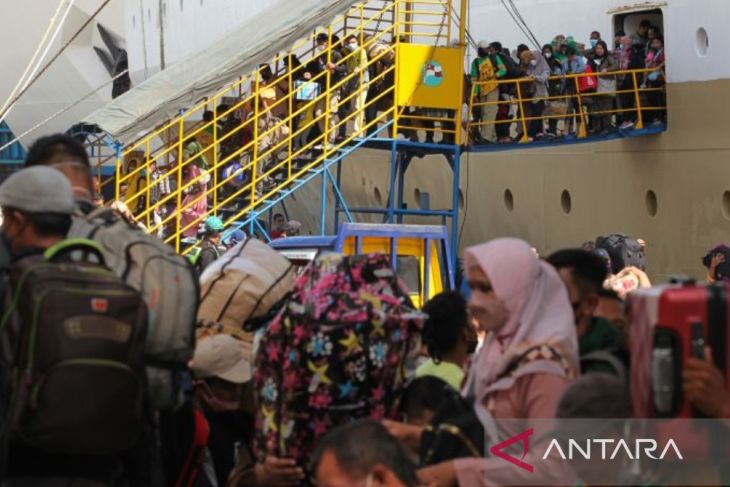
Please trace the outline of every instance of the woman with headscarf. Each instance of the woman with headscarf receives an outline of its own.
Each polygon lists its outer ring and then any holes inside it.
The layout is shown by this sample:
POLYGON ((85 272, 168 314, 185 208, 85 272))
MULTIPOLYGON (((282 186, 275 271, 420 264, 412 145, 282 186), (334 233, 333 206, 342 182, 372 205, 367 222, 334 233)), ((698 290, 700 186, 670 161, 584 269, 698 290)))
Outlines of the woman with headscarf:
POLYGON ((593 97, 592 112, 592 127, 595 133, 605 134, 613 127, 611 113, 614 109, 614 105, 616 88, 616 77, 609 74, 618 70, 618 66, 614 58, 609 51, 607 45, 604 41, 598 41, 596 45, 593 49, 593 57, 590 61, 593 71, 599 74, 597 92, 602 93, 593 97))
POLYGON ((193 237, 197 236, 199 226, 207 216, 207 185, 205 181, 205 175, 200 167, 192 163, 187 163, 182 170, 182 176, 183 198, 181 202, 181 206, 178 210, 180 213, 180 229, 184 237, 193 237))
MULTIPOLYGON (((504 238, 469 248, 465 251, 465 272, 472 294, 469 305, 472 315, 478 322, 480 329, 488 333, 485 344, 473 360, 463 394, 474 399, 474 409, 487 433, 494 420, 521 419, 502 423, 508 429, 502 439, 522 433, 525 419, 554 418, 558 401, 578 369, 578 348, 572 308, 565 288, 557 272, 548 264, 537 259, 527 243, 518 239, 504 238)), ((421 469, 419 476, 425 485, 443 487, 450 486, 473 487, 487 485, 518 485, 522 481, 534 483, 535 477, 500 458, 461 458, 421 469)), ((561 477, 565 472, 561 466, 552 464, 547 469, 551 476, 561 477)), ((403 437, 416 431, 399 431, 396 425, 388 424, 391 430, 403 437)), ((530 452, 523 461, 529 462, 530 452)))
POLYGON ((527 133, 529 140, 533 140, 537 137, 543 137, 544 123, 542 116, 545 109, 545 99, 548 95, 548 91, 547 82, 551 74, 551 69, 546 59, 540 51, 533 51, 525 50, 520 55, 520 63, 521 67, 524 71, 528 81, 521 83, 521 90, 522 100, 531 99, 531 101, 524 101, 521 106, 527 119, 527 133))

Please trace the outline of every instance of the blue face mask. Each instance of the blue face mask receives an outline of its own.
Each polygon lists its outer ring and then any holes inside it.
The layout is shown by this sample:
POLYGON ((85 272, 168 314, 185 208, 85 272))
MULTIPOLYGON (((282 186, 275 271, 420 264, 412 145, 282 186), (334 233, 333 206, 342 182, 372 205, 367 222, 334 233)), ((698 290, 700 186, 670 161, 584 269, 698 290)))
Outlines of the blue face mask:
POLYGON ((591 46, 594 47, 597 45, 598 41, 597 39, 591 39, 590 42, 591 46))

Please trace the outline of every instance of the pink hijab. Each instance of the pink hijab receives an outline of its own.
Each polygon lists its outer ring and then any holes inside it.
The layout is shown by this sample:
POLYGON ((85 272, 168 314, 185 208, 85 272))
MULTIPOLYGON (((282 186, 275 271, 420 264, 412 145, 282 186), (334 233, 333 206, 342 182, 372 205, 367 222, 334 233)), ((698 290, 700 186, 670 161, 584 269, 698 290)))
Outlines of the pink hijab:
POLYGON ((515 358, 534 345, 547 344, 559 352, 568 368, 574 373, 578 370, 578 347, 573 312, 565 286, 556 270, 546 262, 536 259, 529 245, 522 240, 511 238, 501 238, 466 249, 464 257, 466 267, 477 265, 487 274, 497 297, 503 301, 510 314, 508 321, 500 331, 489 336, 487 342, 473 361, 466 389, 472 389, 478 401, 482 401, 486 395, 492 392, 511 388, 517 378, 528 374, 543 373, 567 376, 564 366, 553 360, 532 360, 508 376, 497 380, 515 358))
POLYGON ((623 71, 628 70, 632 53, 633 45, 633 41, 631 36, 625 36, 620 39, 620 43, 623 48, 616 51, 617 55, 617 60, 619 65, 619 69, 623 71))

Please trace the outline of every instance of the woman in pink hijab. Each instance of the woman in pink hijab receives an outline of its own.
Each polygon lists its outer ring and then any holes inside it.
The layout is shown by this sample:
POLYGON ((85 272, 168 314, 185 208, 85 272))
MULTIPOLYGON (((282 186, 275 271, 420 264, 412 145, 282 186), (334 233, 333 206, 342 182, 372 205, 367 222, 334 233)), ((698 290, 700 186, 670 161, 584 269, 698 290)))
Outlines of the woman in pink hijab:
MULTIPOLYGON (((465 275, 472 291, 470 310, 482 330, 488 333, 485 345, 473 360, 464 393, 468 397, 474 397, 476 412, 489 437, 492 420, 554 418, 558 401, 578 370, 578 350, 573 313, 565 287, 558 274, 550 265, 537 259, 527 243, 519 239, 503 238, 465 249, 465 275)), ((422 482, 432 487, 460 486, 469 487, 510 484, 514 485, 524 479, 527 483, 534 482, 534 477, 503 459, 491 458, 463 458, 423 468, 419 473, 422 482)), ((511 421, 516 431, 507 431, 502 439, 522 432, 520 422, 511 421)), ((557 476, 567 473, 557 466, 549 470, 557 476)))

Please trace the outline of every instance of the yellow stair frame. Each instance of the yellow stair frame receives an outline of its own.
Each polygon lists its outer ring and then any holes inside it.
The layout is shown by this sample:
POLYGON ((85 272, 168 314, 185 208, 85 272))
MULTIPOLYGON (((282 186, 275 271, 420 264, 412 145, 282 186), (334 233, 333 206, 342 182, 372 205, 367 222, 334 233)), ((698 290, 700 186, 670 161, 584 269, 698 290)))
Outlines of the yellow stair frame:
MULTIPOLYGON (((228 228, 250 214, 256 215, 265 205, 302 181, 306 175, 341 157, 345 150, 386 126, 390 137, 397 138, 404 106, 399 107, 397 55, 401 44, 414 43, 448 47, 453 30, 459 29, 459 59, 464 59, 465 29, 459 18, 466 18, 467 1, 441 0, 372 0, 357 5, 325 29, 313 33, 273 60, 274 81, 266 84, 262 79, 260 70, 245 76, 123 149, 116 165, 115 191, 117 199, 125 198, 135 219, 146 225, 151 234, 166 228, 165 241, 181 253, 186 253, 183 235, 195 231, 204 218, 195 218, 185 223, 183 215, 205 198, 209 215, 221 215, 223 209, 235 202, 240 206, 223 221, 228 228), (322 55, 331 69, 347 64, 351 69, 336 82, 330 68, 305 81, 322 83, 323 90, 311 100, 297 99, 297 80, 304 75, 307 63, 322 55), (173 182, 174 190, 156 202, 152 201, 152 164, 164 169, 163 176, 173 182), (359 48, 334 64, 334 49, 343 50, 345 37, 357 36, 359 48), (342 120, 332 120, 335 97, 344 92, 339 104, 350 103, 354 106, 342 120), (341 38, 337 44, 329 43, 324 51, 316 52, 316 37, 322 33, 341 38), (248 134, 249 140, 223 155, 220 149, 230 139, 248 134), (341 126, 356 121, 358 129, 330 145, 341 126), (318 126, 321 130, 317 137, 300 145, 295 140, 318 126), (193 154, 185 146, 191 138, 204 141, 203 150, 193 154), (187 174, 192 165, 200 165, 205 159, 209 166, 196 178, 187 174), (240 125, 223 131, 224 124, 229 117, 242 113, 240 125), (221 171, 237 159, 242 168, 223 179, 221 171), (379 108, 374 119, 365 122, 366 109, 375 106, 379 108), (243 174, 247 177, 244 185, 233 188, 229 185, 243 174), (366 99, 368 90, 378 82, 383 89, 366 99), (264 188, 262 183, 277 174, 284 178, 264 188), (130 157, 140 159, 136 168, 127 170, 130 157), (161 218, 155 212, 165 207, 175 209, 161 218), (279 90, 280 96, 270 105, 272 90, 279 90), (298 165, 298 160, 308 152, 316 154, 298 165), (213 113, 212 120, 203 121, 203 114, 208 110, 213 113), (219 112, 218 107, 230 100, 234 102, 226 109, 219 112), (302 61, 294 65, 294 55, 302 61), (280 110, 285 116, 273 117, 280 110), (278 69, 283 61, 285 69, 278 69)), ((461 110, 456 110, 452 119, 431 118, 435 121, 452 123, 454 140, 461 141, 461 110)), ((419 116, 409 115, 405 123, 416 121, 415 127, 401 126, 400 130, 417 128, 419 116)), ((422 66, 417 65, 412 68, 421 71, 422 66)))

